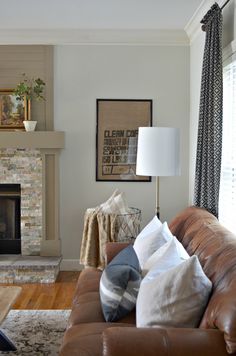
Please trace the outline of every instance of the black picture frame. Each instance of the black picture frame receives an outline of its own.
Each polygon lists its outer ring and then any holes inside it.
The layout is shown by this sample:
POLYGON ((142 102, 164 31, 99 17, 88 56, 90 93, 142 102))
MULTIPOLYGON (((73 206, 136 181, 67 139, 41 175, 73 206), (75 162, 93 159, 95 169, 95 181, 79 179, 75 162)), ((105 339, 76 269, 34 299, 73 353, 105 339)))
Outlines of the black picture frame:
POLYGON ((151 176, 138 176, 135 174, 136 168, 137 144, 138 134, 138 127, 145 127, 152 126, 152 99, 99 99, 96 100, 96 181, 108 181, 141 182, 151 182, 151 176))

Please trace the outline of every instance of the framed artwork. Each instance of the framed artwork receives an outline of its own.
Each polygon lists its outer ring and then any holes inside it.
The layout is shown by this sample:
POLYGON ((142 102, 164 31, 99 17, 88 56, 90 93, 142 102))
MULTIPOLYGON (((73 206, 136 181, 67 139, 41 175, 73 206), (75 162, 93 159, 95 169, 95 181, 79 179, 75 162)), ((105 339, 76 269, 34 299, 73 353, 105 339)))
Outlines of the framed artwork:
POLYGON ((23 121, 26 120, 26 99, 22 100, 17 100, 15 95, 13 95, 13 90, 7 89, 4 90, 0 89, 0 130, 5 129, 11 130, 11 129, 15 130, 16 129, 24 129, 23 121))
POLYGON ((138 139, 138 128, 143 127, 152 126, 152 100, 146 99, 136 100, 138 99, 97 99, 97 118, 96 141, 96 181, 127 181, 150 182, 152 177, 144 176, 138 176, 135 174, 136 170, 137 141, 138 139))

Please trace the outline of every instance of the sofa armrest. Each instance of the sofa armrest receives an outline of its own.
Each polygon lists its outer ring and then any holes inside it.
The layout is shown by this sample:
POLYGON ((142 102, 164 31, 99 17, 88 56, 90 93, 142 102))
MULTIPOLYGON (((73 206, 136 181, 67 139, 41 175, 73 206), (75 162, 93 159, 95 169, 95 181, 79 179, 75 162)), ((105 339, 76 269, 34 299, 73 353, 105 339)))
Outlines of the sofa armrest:
POLYGON ((208 356, 224 356, 228 355, 223 334, 217 329, 198 329, 160 328, 138 328, 116 327, 106 329, 103 333, 103 356, 135 356, 139 355, 152 356, 197 356, 201 355, 208 356))
POLYGON ((110 243, 109 241, 106 245, 105 250, 105 259, 107 265, 119 252, 130 244, 130 243, 111 242, 110 243))

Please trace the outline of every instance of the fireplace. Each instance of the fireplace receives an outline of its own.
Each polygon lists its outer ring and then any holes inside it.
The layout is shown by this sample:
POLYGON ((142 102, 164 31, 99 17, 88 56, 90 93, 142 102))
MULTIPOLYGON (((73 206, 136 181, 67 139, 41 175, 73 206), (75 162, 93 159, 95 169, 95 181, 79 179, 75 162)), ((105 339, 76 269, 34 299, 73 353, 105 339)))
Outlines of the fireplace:
MULTIPOLYGON (((4 208, 2 215, 6 215, 8 209, 12 210, 11 217, 20 209, 20 230, 18 222, 14 237, 14 243, 21 247, 21 251, 15 252, 21 254, 21 256, 60 256, 61 252, 59 226, 59 153, 61 148, 64 148, 64 133, 54 131, 14 132, 0 131, 0 184, 4 184, 5 188, 9 183, 18 185, 18 188, 10 194, 16 198, 16 210, 12 208, 13 203, 8 203, 8 207, 4 208)), ((0 234, 0 253, 4 254, 2 246, 6 242, 5 223, 2 223, 1 227, 4 233, 0 234)), ((0 196, 5 195, 0 192, 0 196)), ((7 224, 11 225, 12 221, 7 224)))
POLYGON ((58 275, 61 258, 61 252, 59 226, 59 155, 60 149, 64 148, 64 133, 53 131, 38 131, 30 132, 1 130, 0 135, 0 283, 54 283, 58 275))
POLYGON ((0 184, 0 254, 21 254, 21 188, 20 184, 0 184))

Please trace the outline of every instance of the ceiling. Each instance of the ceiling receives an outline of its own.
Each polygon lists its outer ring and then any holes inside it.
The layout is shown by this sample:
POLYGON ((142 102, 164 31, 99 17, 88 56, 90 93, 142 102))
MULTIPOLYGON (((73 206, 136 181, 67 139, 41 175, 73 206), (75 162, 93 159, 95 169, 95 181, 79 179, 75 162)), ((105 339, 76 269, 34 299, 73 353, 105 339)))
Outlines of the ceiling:
POLYGON ((183 29, 204 0, 105 0, 19 0, 1 0, 0 23, 0 29, 67 29, 135 29, 144 30, 167 29, 183 29))

